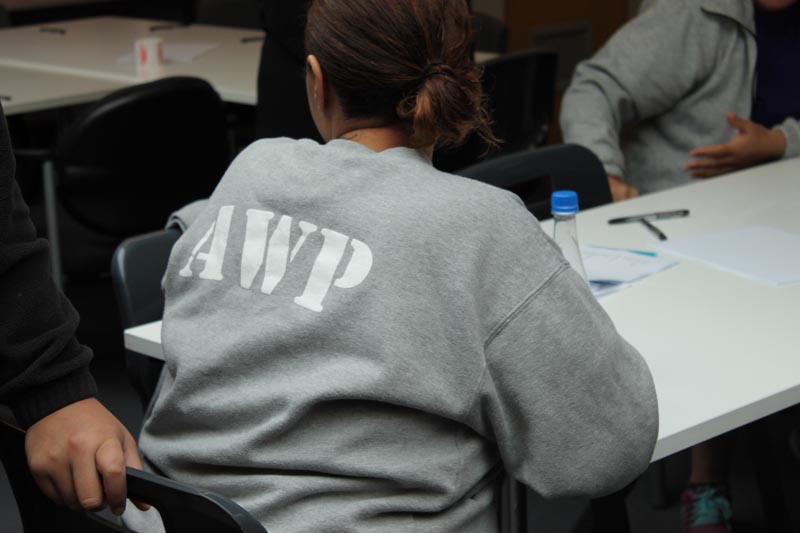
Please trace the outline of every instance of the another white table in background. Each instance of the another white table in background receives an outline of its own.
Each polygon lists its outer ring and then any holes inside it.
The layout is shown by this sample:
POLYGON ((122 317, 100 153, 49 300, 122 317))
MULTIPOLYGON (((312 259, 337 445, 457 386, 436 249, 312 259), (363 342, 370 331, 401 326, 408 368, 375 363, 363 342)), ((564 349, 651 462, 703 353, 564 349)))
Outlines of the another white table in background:
POLYGON ((125 83, 108 80, 44 72, 44 71, 16 67, 0 66, 0 99, 6 116, 90 102, 98 99, 113 91, 126 86, 125 83))
POLYGON ((128 85, 145 82, 150 79, 138 76, 134 63, 119 63, 120 57, 133 52, 134 42, 139 38, 156 36, 162 38, 166 44, 209 43, 217 46, 186 63, 167 62, 160 77, 186 75, 205 79, 217 90, 224 101, 254 105, 256 101, 256 84, 263 32, 209 25, 194 25, 184 26, 163 21, 114 17, 96 17, 41 25, 25 26, 0 30, 0 66, 4 66, 105 81, 128 85))
MULTIPOLYGON (((0 30, 0 86, 0 95, 10 95, 12 100, 3 102, 8 114, 87 102, 101 97, 118 88, 144 82, 153 79, 139 76, 133 63, 119 63, 120 57, 132 53, 134 42, 139 38, 156 36, 162 38, 165 44, 213 44, 218 45, 187 63, 167 62, 160 77, 185 75, 202 78, 208 81, 226 102, 255 105, 257 101, 257 76, 264 33, 260 31, 209 25, 195 24, 186 26, 165 21, 116 17, 95 17, 68 21, 19 27, 0 30), (17 104, 24 100, 27 105, 17 104)), ((476 61, 480 63, 495 58, 499 54, 476 52, 476 61)))
MULTIPOLYGON (((713 437, 800 403, 800 285, 771 287, 694 262, 682 260, 677 266, 641 281, 624 290, 600 299, 621 334, 642 353, 652 371, 659 399, 660 429, 653 460, 660 459, 713 437)), ((641 224, 608 225, 609 218, 685 207, 692 211, 688 218, 658 221, 658 225, 670 238, 760 223, 800 234, 800 157, 582 212, 578 217, 578 234, 583 243, 645 250, 657 241, 641 224)), ((160 321, 125 330, 125 344, 128 349, 162 359, 160 321)), ((552 233, 552 221, 542 223, 545 232, 552 233)))

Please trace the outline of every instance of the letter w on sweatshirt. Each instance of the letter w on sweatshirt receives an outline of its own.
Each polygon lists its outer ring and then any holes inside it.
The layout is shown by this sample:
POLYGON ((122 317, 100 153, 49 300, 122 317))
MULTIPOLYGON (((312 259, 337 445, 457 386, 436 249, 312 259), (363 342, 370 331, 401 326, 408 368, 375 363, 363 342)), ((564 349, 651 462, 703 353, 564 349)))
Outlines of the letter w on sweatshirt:
MULTIPOLYGON (((293 217, 283 214, 277 221, 275 228, 269 236, 270 223, 275 219, 275 213, 263 210, 250 209, 245 212, 246 223, 240 269, 240 287, 250 289, 259 271, 265 270, 260 291, 269 296, 281 281, 300 249, 306 244, 308 237, 318 230, 317 225, 304 221, 297 222, 301 233, 292 247, 291 240, 293 217)), ((322 302, 332 287, 351 289, 362 283, 371 270, 373 259, 371 249, 363 242, 328 228, 324 228, 320 230, 323 239, 320 250, 312 267, 303 294, 293 299, 296 304, 316 312, 323 311, 322 302), (340 277, 333 279, 344 257, 349 242, 352 254, 340 277)), ((235 206, 224 206, 219 209, 217 217, 208 230, 194 247, 186 264, 178 273, 183 277, 194 277, 192 266, 195 262, 203 261, 204 267, 197 277, 202 279, 218 281, 223 279, 222 267, 227 249, 229 234, 235 210, 235 206), (201 251, 210 239, 211 243, 206 253, 201 251)))

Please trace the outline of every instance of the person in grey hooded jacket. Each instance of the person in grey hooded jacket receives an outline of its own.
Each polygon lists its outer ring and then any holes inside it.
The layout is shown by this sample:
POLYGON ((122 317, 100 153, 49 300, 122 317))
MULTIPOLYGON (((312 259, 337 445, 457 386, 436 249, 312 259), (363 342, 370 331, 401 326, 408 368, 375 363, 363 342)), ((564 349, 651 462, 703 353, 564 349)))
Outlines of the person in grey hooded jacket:
POLYGON ((769 160, 800 155, 800 126, 797 115, 786 115, 785 120, 770 129, 750 120, 757 89, 761 87, 755 75, 761 62, 756 29, 757 11, 779 11, 795 4, 794 0, 651 0, 644 4, 639 15, 616 33, 595 56, 579 65, 564 98, 560 119, 565 141, 586 146, 600 158, 608 175, 614 199, 618 200, 691 182, 693 177, 709 177, 769 160), (732 141, 732 128, 738 133, 732 141))

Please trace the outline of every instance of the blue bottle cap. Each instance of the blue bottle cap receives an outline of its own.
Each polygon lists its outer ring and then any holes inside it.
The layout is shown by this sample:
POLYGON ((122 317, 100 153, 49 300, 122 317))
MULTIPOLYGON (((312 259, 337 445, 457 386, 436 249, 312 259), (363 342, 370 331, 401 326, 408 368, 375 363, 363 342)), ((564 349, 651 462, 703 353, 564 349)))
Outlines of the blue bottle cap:
POLYGON ((578 197, 576 192, 571 190, 561 190, 552 192, 551 201, 551 211, 554 213, 577 213, 579 209, 578 202, 578 197))

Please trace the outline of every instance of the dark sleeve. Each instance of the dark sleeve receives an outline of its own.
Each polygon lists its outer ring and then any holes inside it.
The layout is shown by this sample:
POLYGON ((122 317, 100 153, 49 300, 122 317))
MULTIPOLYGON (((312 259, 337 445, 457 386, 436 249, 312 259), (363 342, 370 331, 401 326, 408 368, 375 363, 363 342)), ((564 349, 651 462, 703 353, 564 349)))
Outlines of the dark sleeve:
POLYGON ((322 141, 309 111, 305 83, 305 63, 304 34, 306 15, 310 0, 262 0, 264 27, 267 35, 262 48, 258 75, 256 117, 255 131, 258 138, 288 137, 297 139, 306 138, 322 141))
POLYGON ((305 58, 304 33, 307 12, 310 5, 310 0, 263 0, 263 22, 268 38, 287 52, 298 65, 303 65, 305 58))
POLYGON ((15 163, 4 115, 0 106, 0 400, 11 407, 19 424, 26 428, 43 417, 69 404, 96 395, 95 383, 87 368, 92 355, 89 349, 79 344, 74 335, 79 318, 66 297, 56 288, 51 276, 47 242, 37 237, 26 206, 14 177, 15 163))

